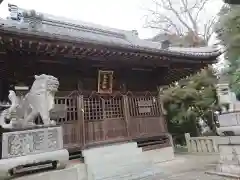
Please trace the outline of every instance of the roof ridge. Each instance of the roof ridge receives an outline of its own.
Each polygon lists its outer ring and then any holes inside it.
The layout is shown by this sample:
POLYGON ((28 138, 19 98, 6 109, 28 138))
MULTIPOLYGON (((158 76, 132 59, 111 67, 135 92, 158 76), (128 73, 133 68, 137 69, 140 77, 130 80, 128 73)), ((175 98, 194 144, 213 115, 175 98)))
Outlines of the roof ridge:
MULTIPOLYGON (((135 30, 131 31, 123 30, 100 25, 100 24, 91 23, 78 20, 71 19, 64 17, 56 16, 51 14, 39 12, 36 11, 37 13, 41 14, 43 17, 43 23, 45 24, 49 24, 54 26, 58 26, 70 28, 79 28, 80 30, 97 33, 99 34, 110 35, 119 38, 128 40, 127 39, 127 37, 131 36, 136 37, 134 31, 135 30)), ((14 8, 14 11, 18 11, 19 15, 22 16, 23 12, 25 12, 34 11, 36 10, 32 10, 20 8, 17 5, 9 4, 9 10, 11 13, 12 9, 10 8, 14 8)), ((22 19, 24 18, 22 17, 21 17, 22 19)))

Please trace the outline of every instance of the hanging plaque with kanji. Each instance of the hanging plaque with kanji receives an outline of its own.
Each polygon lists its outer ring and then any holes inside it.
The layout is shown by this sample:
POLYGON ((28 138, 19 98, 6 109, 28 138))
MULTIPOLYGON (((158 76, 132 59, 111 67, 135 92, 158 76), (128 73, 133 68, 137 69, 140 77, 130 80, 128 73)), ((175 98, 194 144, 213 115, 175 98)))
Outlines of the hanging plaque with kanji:
POLYGON ((98 75, 98 93, 104 94, 103 93, 109 94, 112 93, 112 89, 113 75, 113 71, 105 71, 99 70, 98 75))

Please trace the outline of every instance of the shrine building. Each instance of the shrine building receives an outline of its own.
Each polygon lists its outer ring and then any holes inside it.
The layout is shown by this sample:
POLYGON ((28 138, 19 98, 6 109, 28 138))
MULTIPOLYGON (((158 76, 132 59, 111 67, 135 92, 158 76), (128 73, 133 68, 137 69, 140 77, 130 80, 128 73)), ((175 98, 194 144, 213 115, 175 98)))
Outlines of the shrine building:
POLYGON ((193 48, 173 47, 165 42, 160 43, 139 39, 137 31, 126 31, 68 19, 21 9, 14 5, 9 5, 10 16, 6 19, 0 19, 0 97, 2 101, 7 99, 9 89, 19 86, 30 87, 34 80, 34 75, 47 74, 57 77, 60 83, 59 91, 56 95, 55 103, 66 107, 66 113, 57 119, 57 123, 62 125, 64 134, 64 146, 71 152, 78 151, 94 146, 127 141, 134 141, 145 151, 164 148, 172 146, 162 107, 160 88, 197 72, 210 64, 216 63, 221 52, 214 47, 203 47, 193 48))

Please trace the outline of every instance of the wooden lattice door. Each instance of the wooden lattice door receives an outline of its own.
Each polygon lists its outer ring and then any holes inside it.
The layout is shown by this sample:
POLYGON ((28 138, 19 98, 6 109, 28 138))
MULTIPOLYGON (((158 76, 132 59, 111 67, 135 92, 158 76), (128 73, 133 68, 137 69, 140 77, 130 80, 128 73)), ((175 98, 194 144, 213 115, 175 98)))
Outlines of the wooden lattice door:
POLYGON ((80 115, 81 111, 80 105, 81 103, 79 101, 80 97, 78 96, 69 96, 65 97, 57 97, 55 98, 55 102, 56 106, 61 105, 66 107, 65 115, 57 118, 56 120, 58 124, 62 125, 64 137, 63 138, 65 147, 69 149, 74 148, 79 148, 83 146, 84 144, 83 126, 82 125, 83 120, 80 115))
POLYGON ((101 141, 113 140, 115 139, 122 138, 127 136, 127 129, 126 122, 124 118, 123 109, 123 101, 122 96, 118 96, 114 97, 112 96, 108 96, 94 95, 96 96, 86 97, 84 99, 84 116, 87 142, 91 143, 101 141))

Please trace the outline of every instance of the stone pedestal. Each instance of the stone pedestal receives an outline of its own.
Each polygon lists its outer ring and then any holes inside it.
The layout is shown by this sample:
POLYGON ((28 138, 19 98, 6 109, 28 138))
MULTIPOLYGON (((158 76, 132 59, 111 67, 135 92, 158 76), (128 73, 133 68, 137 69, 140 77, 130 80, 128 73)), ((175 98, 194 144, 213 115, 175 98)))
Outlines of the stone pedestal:
POLYGON ((34 172, 40 169, 49 169, 64 168, 69 158, 68 150, 63 149, 62 128, 58 126, 53 126, 43 127, 45 126, 38 127, 30 127, 18 129, 0 129, 0 136, 1 140, 0 147, 0 179, 14 176, 17 174, 24 174, 24 172, 34 172))
POLYGON ((142 149, 137 147, 137 143, 133 142, 125 143, 111 145, 88 149, 83 151, 84 161, 86 165, 88 176, 88 180, 99 180, 103 179, 114 180, 126 179, 129 180, 142 179, 150 177, 151 179, 155 174, 155 168, 154 163, 146 154, 142 152, 142 149))
POLYGON ((219 161, 215 170, 215 171, 208 172, 208 173, 220 175, 222 176, 226 176, 240 178, 240 140, 239 136, 232 136, 230 137, 224 137, 220 138, 218 143, 219 147, 218 146, 220 155, 219 160, 219 161))
POLYGON ((21 177, 14 179, 15 180, 87 180, 87 176, 86 171, 85 164, 81 163, 75 165, 71 165, 70 161, 69 164, 65 169, 52 171, 45 172, 39 173, 34 174, 21 177))

